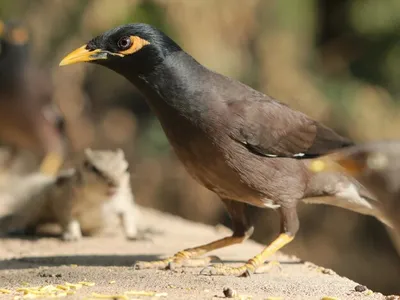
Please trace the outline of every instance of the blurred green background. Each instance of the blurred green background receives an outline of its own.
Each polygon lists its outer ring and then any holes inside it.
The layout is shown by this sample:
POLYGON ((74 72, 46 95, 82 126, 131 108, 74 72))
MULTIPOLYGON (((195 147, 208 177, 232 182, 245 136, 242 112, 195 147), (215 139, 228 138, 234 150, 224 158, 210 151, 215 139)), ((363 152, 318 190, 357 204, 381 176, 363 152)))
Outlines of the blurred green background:
MULTIPOLYGON (((174 0, 170 1, 132 0, 0 0, 0 19, 21 19, 28 27, 32 35, 32 59, 42 67, 50 69, 54 88, 54 100, 59 106, 67 121, 67 129, 74 151, 80 151, 85 147, 109 148, 122 147, 126 152, 131 164, 133 187, 138 203, 209 224, 229 223, 219 199, 192 180, 175 157, 156 119, 134 87, 123 78, 104 68, 80 64, 67 68, 59 68, 58 64, 63 56, 102 32, 122 23, 143 22, 155 25, 171 36, 188 52, 204 65, 216 71, 235 78, 286 103, 359 142, 369 140, 400 137, 400 0, 174 0)), ((384 227, 374 219, 332 207, 299 205, 301 228, 297 238, 284 251, 330 268, 376 291, 387 293, 400 293, 400 260, 396 255, 384 227)), ((268 243, 278 231, 278 216, 272 211, 253 209, 257 224, 254 237, 258 242, 268 243)))

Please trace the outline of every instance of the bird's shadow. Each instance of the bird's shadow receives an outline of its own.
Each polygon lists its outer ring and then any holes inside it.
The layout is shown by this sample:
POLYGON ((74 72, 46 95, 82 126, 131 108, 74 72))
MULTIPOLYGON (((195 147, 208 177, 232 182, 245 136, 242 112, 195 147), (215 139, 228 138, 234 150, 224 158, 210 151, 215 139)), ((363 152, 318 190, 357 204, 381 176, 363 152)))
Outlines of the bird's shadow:
POLYGON ((15 259, 0 260, 0 270, 23 269, 35 268, 43 266, 49 267, 78 265, 79 266, 105 266, 109 267, 114 266, 121 266, 130 267, 134 265, 136 261, 149 261, 159 259, 160 255, 148 255, 144 254, 142 255, 82 255, 60 256, 45 256, 41 257, 35 256, 28 256, 15 259))
MULTIPOLYGON (((76 265, 81 266, 105 266, 109 267, 113 266, 118 267, 133 267, 137 261, 148 261, 157 260, 163 258, 161 255, 151 255, 142 254, 138 255, 81 255, 59 256, 45 256, 41 257, 37 256, 29 256, 12 259, 0 260, 0 270, 27 269, 41 267, 45 266, 49 267, 66 266, 76 265)), ((211 263, 219 263, 230 264, 243 263, 246 261, 240 260, 223 260, 219 261, 214 261, 211 263)), ((303 261, 284 261, 279 263, 283 265, 294 264, 303 264, 303 261)))
MULTIPOLYGON (((0 241, 2 238, 13 239, 24 240, 35 241, 39 240, 43 238, 54 238, 61 239, 61 233, 49 231, 44 230, 36 232, 32 232, 21 230, 17 231, 12 231, 6 234, 0 235, 0 241)), ((147 228, 138 230, 138 241, 143 240, 151 240, 151 236, 161 235, 165 233, 161 230, 157 230, 153 228, 147 228)), ((136 239, 132 239, 133 242, 136 239)))

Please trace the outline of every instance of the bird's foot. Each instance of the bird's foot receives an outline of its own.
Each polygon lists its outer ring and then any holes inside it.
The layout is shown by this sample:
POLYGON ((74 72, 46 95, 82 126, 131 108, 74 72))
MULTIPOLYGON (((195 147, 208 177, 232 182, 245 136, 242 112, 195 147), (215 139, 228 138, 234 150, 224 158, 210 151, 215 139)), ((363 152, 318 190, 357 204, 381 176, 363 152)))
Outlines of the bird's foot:
POLYGON ((167 269, 172 270, 176 268, 183 267, 203 267, 208 265, 211 261, 216 260, 221 260, 216 256, 209 256, 202 258, 196 258, 201 254, 196 252, 192 252, 184 250, 179 252, 173 256, 169 258, 162 260, 152 261, 148 262, 144 261, 139 261, 135 263, 134 267, 136 270, 147 269, 167 269))
POLYGON ((200 272, 201 275, 220 276, 232 276, 245 277, 249 277, 254 273, 255 269, 253 265, 249 264, 245 263, 247 264, 237 267, 233 267, 222 264, 215 264, 205 268, 200 272))

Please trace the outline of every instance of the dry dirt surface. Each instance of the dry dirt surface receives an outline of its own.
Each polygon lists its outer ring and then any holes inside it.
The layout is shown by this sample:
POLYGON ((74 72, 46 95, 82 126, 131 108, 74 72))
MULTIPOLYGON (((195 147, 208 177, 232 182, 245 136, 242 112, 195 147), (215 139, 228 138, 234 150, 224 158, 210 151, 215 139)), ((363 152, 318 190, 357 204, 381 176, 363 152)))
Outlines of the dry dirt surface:
MULTIPOLYGON (((224 288, 230 288, 236 295, 236 299, 386 299, 384 295, 358 287, 356 292, 357 283, 334 273, 334 272, 280 253, 271 258, 281 263, 272 265, 265 274, 255 274, 248 278, 199 275, 201 268, 186 268, 171 270, 134 270, 133 265, 136 260, 150 260, 170 255, 184 248, 201 244, 226 235, 228 230, 220 227, 212 227, 187 221, 177 217, 142 208, 141 228, 146 231, 150 240, 134 241, 126 241, 122 235, 85 238, 78 242, 62 242, 56 237, 25 238, 21 237, 8 237, 0 240, 0 290, 0 299, 16 299, 25 293, 40 294, 47 289, 69 299, 225 299, 224 288), (137 292, 157 292, 143 295, 137 292), (83 281, 84 284, 70 285, 66 283, 76 284, 83 281), (114 295, 108 298, 99 295, 114 295), (1 294, 8 290, 11 294, 1 294)), ((260 251, 264 246, 248 240, 246 243, 229 247, 215 252, 225 263, 234 265, 244 261, 260 251)))

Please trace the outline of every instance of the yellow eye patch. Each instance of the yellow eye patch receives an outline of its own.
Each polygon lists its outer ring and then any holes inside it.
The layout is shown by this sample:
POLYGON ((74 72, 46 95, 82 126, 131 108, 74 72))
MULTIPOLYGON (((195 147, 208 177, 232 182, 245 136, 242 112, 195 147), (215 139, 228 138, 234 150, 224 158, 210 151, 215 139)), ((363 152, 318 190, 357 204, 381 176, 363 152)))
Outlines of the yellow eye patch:
POLYGON ((132 54, 138 51, 144 47, 145 46, 150 44, 148 41, 141 38, 137 36, 130 36, 131 45, 129 49, 125 50, 119 52, 119 54, 126 55, 132 54))

